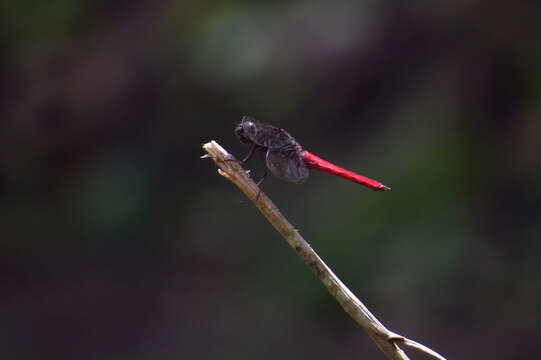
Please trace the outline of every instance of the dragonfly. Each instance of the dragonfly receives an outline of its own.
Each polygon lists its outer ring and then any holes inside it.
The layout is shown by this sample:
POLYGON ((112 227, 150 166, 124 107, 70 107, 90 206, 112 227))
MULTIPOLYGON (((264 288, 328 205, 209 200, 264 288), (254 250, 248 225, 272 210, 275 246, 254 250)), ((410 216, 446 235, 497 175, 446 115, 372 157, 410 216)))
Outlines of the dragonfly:
MULTIPOLYGON (((267 124, 261 123, 249 116, 244 116, 240 124, 236 126, 235 132, 241 142, 251 144, 248 154, 242 161, 243 163, 249 160, 256 151, 260 151, 264 156, 267 167, 274 176, 283 180, 299 184, 305 182, 308 178, 310 169, 321 171, 352 181, 375 191, 386 191, 392 189, 378 181, 377 181, 338 166, 304 149, 286 130, 267 124)), ((258 184, 262 182, 266 176, 265 174, 258 184)))

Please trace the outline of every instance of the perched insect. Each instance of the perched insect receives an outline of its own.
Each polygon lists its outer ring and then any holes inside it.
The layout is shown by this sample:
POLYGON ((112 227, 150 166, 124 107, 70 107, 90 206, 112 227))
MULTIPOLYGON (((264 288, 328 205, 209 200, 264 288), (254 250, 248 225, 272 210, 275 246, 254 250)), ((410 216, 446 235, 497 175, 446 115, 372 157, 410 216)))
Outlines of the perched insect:
POLYGON ((240 124, 236 127, 235 131, 241 142, 246 143, 250 143, 251 147, 243 162, 247 161, 253 154, 256 149, 264 153, 266 164, 271 173, 278 178, 295 183, 301 183, 307 180, 309 176, 309 169, 313 169, 339 176, 362 185, 376 191, 383 191, 390 190, 390 188, 377 181, 368 178, 342 168, 327 161, 303 149, 299 143, 285 130, 271 125, 259 123, 249 116, 244 116, 240 124))

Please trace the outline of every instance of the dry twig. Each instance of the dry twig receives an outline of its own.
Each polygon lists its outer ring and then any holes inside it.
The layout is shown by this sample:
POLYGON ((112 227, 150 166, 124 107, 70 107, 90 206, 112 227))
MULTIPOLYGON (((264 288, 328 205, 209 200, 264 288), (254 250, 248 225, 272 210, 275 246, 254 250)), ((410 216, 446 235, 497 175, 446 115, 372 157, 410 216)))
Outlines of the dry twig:
POLYGON ((409 359, 399 346, 399 344, 416 349, 438 360, 445 360, 445 358, 429 348, 423 345, 388 330, 368 309, 340 280, 323 261, 292 225, 288 221, 270 199, 266 196, 246 173, 238 161, 234 161, 234 157, 214 141, 203 145, 203 149, 209 153, 203 157, 211 157, 219 168, 218 173, 231 181, 241 189, 247 197, 251 199, 266 218, 286 240, 299 256, 312 270, 328 290, 336 299, 342 307, 363 329, 389 359, 398 360, 405 360, 409 359))

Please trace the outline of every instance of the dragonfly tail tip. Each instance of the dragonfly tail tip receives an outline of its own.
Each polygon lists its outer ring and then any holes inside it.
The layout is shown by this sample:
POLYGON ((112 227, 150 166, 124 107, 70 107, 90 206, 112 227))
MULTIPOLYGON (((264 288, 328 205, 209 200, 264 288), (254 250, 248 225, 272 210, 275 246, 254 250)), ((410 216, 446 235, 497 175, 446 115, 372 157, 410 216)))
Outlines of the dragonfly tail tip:
POLYGON ((381 185, 377 190, 382 191, 387 191, 391 190, 391 188, 382 184, 381 185))

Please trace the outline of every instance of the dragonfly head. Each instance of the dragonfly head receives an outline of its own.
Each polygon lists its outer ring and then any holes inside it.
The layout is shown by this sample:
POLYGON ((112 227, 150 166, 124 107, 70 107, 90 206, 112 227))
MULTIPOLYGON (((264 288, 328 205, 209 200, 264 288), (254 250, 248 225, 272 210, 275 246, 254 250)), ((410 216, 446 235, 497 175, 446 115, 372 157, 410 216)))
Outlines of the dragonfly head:
POLYGON ((256 123, 254 118, 245 115, 242 119, 241 123, 235 128, 235 132, 241 142, 248 143, 252 142, 255 137, 257 129, 256 128, 256 123))

